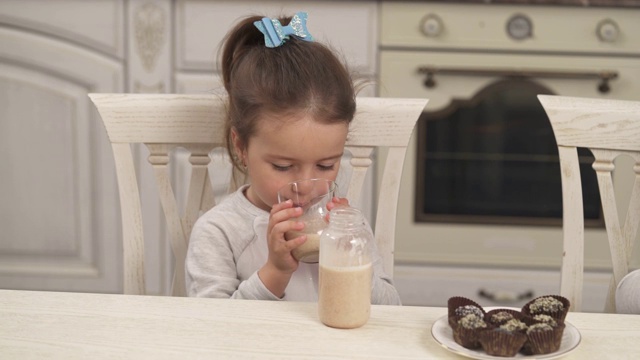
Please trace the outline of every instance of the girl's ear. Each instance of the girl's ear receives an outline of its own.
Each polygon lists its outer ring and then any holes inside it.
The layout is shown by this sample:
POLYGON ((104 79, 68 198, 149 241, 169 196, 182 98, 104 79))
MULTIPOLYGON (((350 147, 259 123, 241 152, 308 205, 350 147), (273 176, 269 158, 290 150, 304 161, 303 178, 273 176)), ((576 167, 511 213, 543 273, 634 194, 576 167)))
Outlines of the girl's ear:
POLYGON ((245 163, 245 145, 241 139, 240 138, 235 128, 231 128, 231 139, 233 146, 234 151, 236 155, 240 159, 238 159, 242 165, 243 164, 245 163))

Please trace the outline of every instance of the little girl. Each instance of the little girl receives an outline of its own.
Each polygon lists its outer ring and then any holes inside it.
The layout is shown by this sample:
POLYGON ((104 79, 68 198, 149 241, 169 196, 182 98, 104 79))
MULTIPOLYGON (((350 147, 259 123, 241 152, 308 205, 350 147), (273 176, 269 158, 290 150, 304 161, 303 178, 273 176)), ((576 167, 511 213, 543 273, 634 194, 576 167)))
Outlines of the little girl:
MULTIPOLYGON (((304 224, 291 219, 301 215, 302 210, 289 202, 277 204, 277 190, 293 180, 315 178, 336 179, 350 124, 355 112, 355 96, 352 80, 346 68, 326 46, 314 41, 306 29, 306 13, 298 13, 292 18, 271 19, 253 16, 243 19, 226 36, 221 60, 224 85, 228 94, 227 135, 227 148, 235 166, 247 174, 250 185, 243 186, 201 217, 192 230, 186 262, 186 281, 188 296, 277 300, 318 301, 318 265, 298 262, 290 253, 307 239, 303 236, 287 241, 284 236, 287 231, 302 230, 304 224)), ((372 304, 400 304, 400 299, 388 276, 384 274, 380 257, 375 253, 372 304)), ((345 199, 335 198, 328 208, 347 203, 345 199)))

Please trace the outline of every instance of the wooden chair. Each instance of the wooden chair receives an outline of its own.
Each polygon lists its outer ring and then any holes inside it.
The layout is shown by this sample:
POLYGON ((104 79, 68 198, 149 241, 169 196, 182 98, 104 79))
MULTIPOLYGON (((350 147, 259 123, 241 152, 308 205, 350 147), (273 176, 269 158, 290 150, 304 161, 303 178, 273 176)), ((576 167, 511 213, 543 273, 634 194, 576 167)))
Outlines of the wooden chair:
POLYGON ((563 202, 563 258, 561 272, 561 287, 560 294, 568 298, 572 304, 572 311, 581 311, 584 261, 584 221, 581 182, 577 151, 577 147, 588 148, 596 158, 592 166, 596 171, 613 268, 613 277, 608 291, 605 312, 615 312, 615 289, 624 276, 628 273, 632 248, 640 222, 640 102, 566 97, 561 96, 539 95, 538 97, 550 120, 558 146, 561 170, 563 202), (619 219, 612 179, 615 157, 626 154, 634 159, 635 178, 626 219, 619 219))
MULTIPOLYGON (((159 190, 159 194, 170 235, 171 246, 175 261, 172 296, 185 296, 184 262, 192 226, 201 213, 216 206, 210 180, 218 174, 207 170, 213 148, 224 147, 224 134, 225 100, 218 96, 208 95, 150 94, 89 94, 103 121, 114 153, 121 205, 124 253, 124 294, 145 294, 144 257, 144 246, 140 199, 131 147, 135 143, 145 144, 150 152, 149 161, 153 167, 159 190), (179 212, 168 168, 170 153, 174 148, 183 148, 190 152, 191 175, 184 214, 179 212)), ((381 179, 378 184, 379 191, 377 203, 385 205, 377 208, 375 230, 377 245, 383 259, 385 271, 392 277, 395 226, 400 180, 406 149, 416 122, 428 100, 421 99, 357 98, 357 115, 351 125, 347 148, 352 156, 350 162, 353 167, 346 196, 353 203, 359 203, 365 175, 371 164, 373 150, 378 147, 388 148, 388 153, 381 179)), ((230 182, 228 192, 238 188, 230 182)))

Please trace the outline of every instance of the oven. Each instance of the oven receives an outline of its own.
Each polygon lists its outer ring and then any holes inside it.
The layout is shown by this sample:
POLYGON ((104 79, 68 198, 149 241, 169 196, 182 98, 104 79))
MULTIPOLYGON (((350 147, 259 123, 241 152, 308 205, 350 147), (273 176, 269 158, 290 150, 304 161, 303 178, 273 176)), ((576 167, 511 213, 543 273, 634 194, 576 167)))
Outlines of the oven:
MULTIPOLYGON (((559 269, 562 251, 560 175, 553 133, 536 94, 640 100, 640 8, 571 7, 482 4, 457 4, 438 2, 382 2, 381 7, 379 77, 378 90, 381 97, 428 97, 429 102, 414 134, 403 174, 396 237, 396 279, 405 304, 443 305, 451 294, 480 297, 489 304, 504 301, 521 304, 530 296, 559 292, 559 269)), ((584 176, 588 226, 585 232, 587 270, 585 291, 593 293, 584 304, 586 310, 601 311, 608 279, 602 272, 610 266, 609 251, 599 203, 597 186, 592 170, 584 176)), ((626 210, 634 174, 615 170, 614 183, 622 215, 626 210)), ((580 153, 584 170, 590 170, 591 158, 588 152, 580 153)), ((621 157, 618 162, 631 161, 621 157)))

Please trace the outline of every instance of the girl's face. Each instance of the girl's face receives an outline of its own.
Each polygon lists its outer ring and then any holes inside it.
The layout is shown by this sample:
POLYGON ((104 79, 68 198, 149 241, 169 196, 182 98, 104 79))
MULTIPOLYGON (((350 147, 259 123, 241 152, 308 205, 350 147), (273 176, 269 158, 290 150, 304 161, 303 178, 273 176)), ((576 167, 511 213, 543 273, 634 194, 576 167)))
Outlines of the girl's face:
POLYGON ((250 138, 246 147, 239 143, 236 136, 233 136, 237 154, 241 154, 247 167, 251 185, 247 191, 246 197, 255 205, 269 212, 273 204, 277 203, 277 193, 279 189, 288 183, 297 180, 315 178, 336 179, 348 132, 348 124, 344 122, 329 124, 320 123, 305 114, 301 117, 293 117, 286 119, 274 119, 266 118, 260 119, 257 128, 256 134, 250 138))

